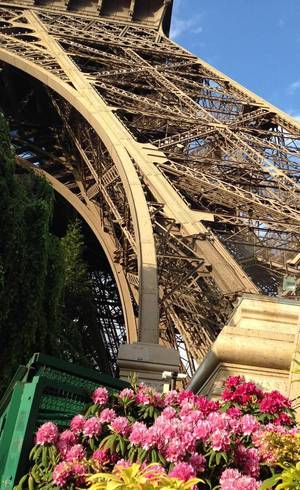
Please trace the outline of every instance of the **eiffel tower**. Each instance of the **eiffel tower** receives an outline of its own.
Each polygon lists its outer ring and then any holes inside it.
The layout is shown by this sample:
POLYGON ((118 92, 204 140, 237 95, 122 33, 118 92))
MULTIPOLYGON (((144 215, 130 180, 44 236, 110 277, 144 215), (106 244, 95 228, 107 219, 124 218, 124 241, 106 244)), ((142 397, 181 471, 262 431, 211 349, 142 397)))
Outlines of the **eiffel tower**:
POLYGON ((299 200, 300 156, 300 124, 290 117, 170 40, 168 36, 172 10, 172 0, 0 0, 0 104, 10 121, 18 164, 33 169, 47 178, 57 192, 71 204, 88 224, 107 256, 118 290, 129 342, 161 343, 180 350, 183 368, 190 372, 206 353, 230 315, 237 297, 245 293, 266 295, 289 294, 281 288, 284 279, 295 281, 290 294, 297 295, 300 272, 299 268, 300 204, 299 200))

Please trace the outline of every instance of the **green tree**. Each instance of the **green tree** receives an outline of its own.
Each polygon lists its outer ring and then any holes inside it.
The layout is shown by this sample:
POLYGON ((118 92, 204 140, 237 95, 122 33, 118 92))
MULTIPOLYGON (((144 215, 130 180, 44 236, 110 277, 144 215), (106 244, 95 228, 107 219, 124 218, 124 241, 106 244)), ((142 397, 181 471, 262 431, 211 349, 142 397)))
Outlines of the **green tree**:
POLYGON ((93 367, 106 372, 110 371, 107 353, 102 340, 97 311, 90 275, 87 265, 83 258, 85 248, 84 239, 79 220, 69 224, 66 235, 61 240, 62 246, 64 253, 65 269, 65 280, 63 314, 63 323, 60 336, 62 345, 62 351, 65 357, 80 364, 93 367))
POLYGON ((53 215, 54 193, 50 185, 42 178, 32 173, 17 174, 15 170, 15 155, 10 143, 8 125, 0 112, 0 353, 0 394, 4 390, 19 364, 26 362, 34 352, 42 352, 108 372, 110 368, 99 325, 98 316, 89 270, 83 256, 85 246, 79 220, 69 224, 66 235, 61 239, 50 233, 53 215))
POLYGON ((15 156, 10 144, 7 124, 2 114, 0 115, 0 308, 0 390, 3 390, 18 365, 26 361, 36 351, 46 351, 50 354, 57 353, 56 335, 60 321, 60 305, 62 297, 64 281, 64 270, 63 253, 58 239, 50 234, 54 197, 52 188, 42 179, 33 174, 15 175, 15 156))

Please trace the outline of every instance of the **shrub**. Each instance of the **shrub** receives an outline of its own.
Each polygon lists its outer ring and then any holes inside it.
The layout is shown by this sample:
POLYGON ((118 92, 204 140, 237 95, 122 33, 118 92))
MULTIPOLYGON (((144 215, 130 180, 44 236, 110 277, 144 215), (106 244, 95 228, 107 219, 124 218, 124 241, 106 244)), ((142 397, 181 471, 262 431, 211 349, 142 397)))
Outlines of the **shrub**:
MULTIPOLYGON (((173 391, 163 395, 144 385, 126 389, 117 394, 111 394, 103 387, 98 388, 92 395, 93 402, 85 414, 77 414, 70 423, 70 429, 60 432, 50 421, 37 430, 35 445, 31 452, 29 473, 21 481, 40 490, 86 488, 91 484, 92 490, 123 488, 126 477, 150 485, 155 484, 159 488, 190 488, 196 485, 194 478, 198 479, 199 488, 230 490, 257 490, 262 481, 282 471, 281 463, 295 464, 299 453, 298 430, 295 426, 295 418, 289 400, 276 391, 265 393, 253 383, 248 383, 242 377, 230 377, 225 383, 220 402, 215 402, 187 391, 173 391), (144 480, 151 467, 155 481, 144 480)), ((131 483, 129 488, 143 488, 140 483, 131 483)))

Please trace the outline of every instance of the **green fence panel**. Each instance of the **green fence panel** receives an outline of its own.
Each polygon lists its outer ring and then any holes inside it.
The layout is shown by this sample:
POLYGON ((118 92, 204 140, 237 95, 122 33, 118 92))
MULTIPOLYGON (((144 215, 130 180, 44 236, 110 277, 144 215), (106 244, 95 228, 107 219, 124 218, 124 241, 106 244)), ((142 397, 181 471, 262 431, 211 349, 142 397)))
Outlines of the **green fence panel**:
POLYGON ((62 429, 68 426, 73 416, 83 411, 90 402, 90 396, 96 387, 104 386, 110 391, 119 391, 130 384, 101 373, 62 361, 52 357, 35 353, 26 366, 22 366, 17 372, 0 403, 0 490, 12 490, 23 474, 27 472, 29 452, 34 442, 34 433, 41 424, 50 420, 59 425, 62 429))

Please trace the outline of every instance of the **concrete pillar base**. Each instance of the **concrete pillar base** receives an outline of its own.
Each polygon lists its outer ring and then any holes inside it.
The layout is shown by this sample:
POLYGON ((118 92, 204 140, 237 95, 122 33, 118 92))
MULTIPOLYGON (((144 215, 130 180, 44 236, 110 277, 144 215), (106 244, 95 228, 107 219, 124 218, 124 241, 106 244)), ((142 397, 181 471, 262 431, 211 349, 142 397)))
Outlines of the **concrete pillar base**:
POLYGON ((297 390, 299 395, 300 383, 292 383, 293 360, 299 347, 300 315, 300 304, 295 301, 282 298, 274 298, 252 295, 244 295, 240 300, 227 326, 225 326, 195 374, 189 386, 193 391, 206 395, 212 398, 218 398, 222 389, 223 382, 229 375, 243 375, 248 380, 252 380, 267 391, 276 389, 290 397, 295 398, 297 390))
POLYGON ((118 364, 120 371, 120 379, 128 380, 133 373, 137 373, 138 381, 152 386, 159 391, 163 391, 163 385, 165 382, 162 378, 162 373, 165 371, 178 372, 179 370, 180 359, 179 354, 176 350, 170 349, 160 345, 138 342, 140 343, 127 344, 121 345, 119 349, 118 360, 118 364))

